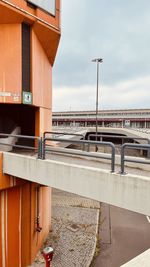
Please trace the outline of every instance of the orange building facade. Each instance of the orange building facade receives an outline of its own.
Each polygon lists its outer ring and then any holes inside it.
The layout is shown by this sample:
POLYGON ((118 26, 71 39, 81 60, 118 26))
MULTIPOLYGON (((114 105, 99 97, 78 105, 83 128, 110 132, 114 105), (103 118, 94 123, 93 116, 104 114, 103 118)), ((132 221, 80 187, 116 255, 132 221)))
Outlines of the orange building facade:
MULTIPOLYGON (((1 130, 8 128, 3 126, 10 122, 20 127, 22 135, 41 136, 43 132, 51 129, 52 105, 52 70, 60 38, 60 0, 46 0, 44 5, 42 0, 33 1, 31 0, 0 0, 0 132, 5 132, 1 130)), ((41 246, 43 241, 49 232, 50 226, 51 211, 50 188, 45 187, 3 174, 2 169, 3 156, 0 152, 0 250, 0 266, 5 267, 24 267, 30 265, 34 259, 37 252, 41 246)))

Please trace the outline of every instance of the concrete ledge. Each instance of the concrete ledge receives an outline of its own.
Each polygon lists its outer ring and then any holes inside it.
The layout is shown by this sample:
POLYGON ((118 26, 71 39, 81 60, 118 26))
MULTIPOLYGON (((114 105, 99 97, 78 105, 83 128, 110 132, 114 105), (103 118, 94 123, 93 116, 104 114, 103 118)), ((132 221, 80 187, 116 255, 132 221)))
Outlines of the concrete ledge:
POLYGON ((63 162, 50 160, 41 160, 28 156, 15 154, 13 153, 4 152, 3 171, 4 173, 41 184, 52 187, 69 192, 77 194, 82 196, 113 205, 143 214, 150 215, 150 178, 142 176, 128 174, 124 176, 116 173, 110 173, 110 171, 103 170, 98 168, 66 163, 64 162, 65 156, 63 162))

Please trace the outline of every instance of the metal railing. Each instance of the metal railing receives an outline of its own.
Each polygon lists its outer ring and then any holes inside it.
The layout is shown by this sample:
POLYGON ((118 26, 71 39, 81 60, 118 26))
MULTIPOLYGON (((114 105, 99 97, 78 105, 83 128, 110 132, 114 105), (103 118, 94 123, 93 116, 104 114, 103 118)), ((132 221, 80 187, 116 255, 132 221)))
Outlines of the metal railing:
MULTIPOLYGON (((135 141, 137 140, 142 141, 146 141, 148 145, 149 144, 150 146, 150 140, 149 138, 141 137, 135 137, 127 136, 117 135, 113 135, 97 134, 98 135, 94 134, 89 134, 88 136, 88 140, 90 140, 90 137, 99 137, 101 142, 102 140, 103 142, 103 138, 109 138, 118 139, 122 139, 122 144, 124 143, 123 140, 129 140, 131 139, 135 141)), ((148 149, 147 157, 150 158, 150 149, 148 149)))
MULTIPOLYGON (((72 154, 81 156, 85 156, 90 157, 99 158, 111 160, 111 172, 114 172, 115 170, 115 147, 113 143, 109 142, 99 142, 83 140, 71 140, 59 138, 44 138, 43 141, 43 145, 42 152, 43 154, 42 159, 45 159, 46 153, 47 152, 53 151, 55 150, 48 147, 50 146, 46 146, 46 142, 49 141, 51 141, 56 142, 56 141, 60 142, 69 143, 81 145, 90 144, 98 146, 107 146, 111 147, 111 153, 110 157, 109 155, 105 156, 98 153, 94 153, 82 151, 79 152, 79 151, 74 152, 69 150, 68 148, 68 151, 60 151, 59 149, 59 153, 72 154)), ((57 150, 58 153, 58 151, 56 148, 55 151, 57 150)))
POLYGON ((150 164, 150 161, 146 160, 144 161, 136 159, 126 158, 125 155, 125 149, 127 148, 131 149, 133 148, 139 150, 143 149, 144 150, 148 150, 150 149, 150 145, 148 144, 136 144, 126 143, 122 145, 121 148, 121 169, 120 173, 122 174, 126 174, 125 169, 125 164, 123 163, 128 162, 137 163, 146 164, 150 164))
MULTIPOLYGON (((9 146, 11 147, 27 149, 37 151, 37 158, 40 159, 44 160, 46 156, 46 152, 53 152, 73 155, 77 155, 82 157, 99 158, 109 160, 111 161, 111 172, 115 172, 115 145, 111 142, 96 141, 82 140, 72 140, 60 138, 45 137, 45 138, 34 136, 20 135, 8 134, 0 133, 0 137, 14 137, 18 139, 21 138, 27 139, 36 141, 35 142, 35 146, 34 147, 30 146, 13 144, 10 144, 3 142, 2 143, 0 139, 0 145, 9 146), (69 143, 76 144, 84 146, 86 145, 103 146, 107 146, 111 148, 111 152, 109 156, 109 154, 104 155, 104 153, 86 152, 87 151, 78 150, 62 149, 62 152, 60 149, 54 148, 54 146, 47 145, 46 143, 47 141, 56 142, 69 143), (37 141, 37 145, 36 147, 36 143, 37 141)), ((150 144, 138 144, 124 143, 121 147, 121 160, 120 173, 122 174, 126 174, 125 171, 125 162, 139 163, 144 164, 150 164, 150 160, 141 160, 139 159, 126 157, 125 152, 126 148, 132 149, 143 150, 150 150, 150 144)), ((52 134, 56 132, 51 132, 52 134)))
POLYGON ((0 137, 2 138, 3 137, 14 137, 18 139, 20 138, 20 139, 22 138, 30 140, 34 140, 38 142, 37 147, 36 146, 32 147, 33 146, 28 146, 22 145, 12 144, 1 142, 1 138, 0 141, 0 145, 13 147, 17 148, 21 148, 26 149, 37 151, 38 155, 37 154, 38 159, 42 159, 42 137, 35 136, 19 135, 12 134, 0 133, 0 137))
POLYGON ((88 136, 88 140, 90 140, 89 137, 96 137, 96 136, 101 138, 100 142, 101 141, 103 141, 103 138, 107 137, 106 138, 123 139, 122 140, 122 144, 123 142, 123 140, 127 140, 129 139, 136 140, 147 141, 148 144, 150 144, 150 140, 149 138, 137 137, 128 136, 116 135, 111 135, 99 134, 95 135, 97 134, 89 134, 88 136))
MULTIPOLYGON (((51 135, 52 138, 58 138, 58 134, 60 136, 72 136, 79 137, 83 140, 85 140, 85 136, 83 134, 69 133, 64 132, 50 131, 46 131, 45 133, 44 131, 43 137, 45 140, 46 136, 47 135, 51 135)), ((83 143, 83 151, 85 149, 85 145, 83 143)))

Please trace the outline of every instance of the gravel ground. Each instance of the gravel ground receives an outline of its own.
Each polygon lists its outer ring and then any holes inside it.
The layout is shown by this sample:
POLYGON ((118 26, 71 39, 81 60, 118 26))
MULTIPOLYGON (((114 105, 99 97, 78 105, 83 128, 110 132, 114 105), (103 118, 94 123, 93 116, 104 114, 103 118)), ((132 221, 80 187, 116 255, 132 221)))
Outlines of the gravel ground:
MULTIPOLYGON (((91 263, 95 251, 97 236, 99 220, 100 203, 96 201, 91 200, 72 194, 64 192, 57 190, 53 190, 52 203, 52 229, 49 234, 47 239, 43 245, 43 248, 47 246, 52 246, 54 250, 54 255, 52 263, 52 267, 89 267, 91 263)), ((45 262, 41 253, 40 250, 32 266, 37 267, 45 267, 45 262)))

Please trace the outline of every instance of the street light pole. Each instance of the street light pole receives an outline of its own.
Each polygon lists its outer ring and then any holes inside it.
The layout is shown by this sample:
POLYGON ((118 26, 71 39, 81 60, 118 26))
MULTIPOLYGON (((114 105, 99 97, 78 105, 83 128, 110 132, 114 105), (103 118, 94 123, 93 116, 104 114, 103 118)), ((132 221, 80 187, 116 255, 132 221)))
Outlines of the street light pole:
MULTIPOLYGON (((101 58, 95 58, 97 59, 93 59, 92 62, 96 62, 97 64, 97 78, 96 93, 96 142, 97 140, 98 126, 98 102, 99 88, 99 63, 102 63, 103 61, 103 59, 101 58)), ((96 146, 95 150, 96 152, 98 151, 98 147, 96 146)))

